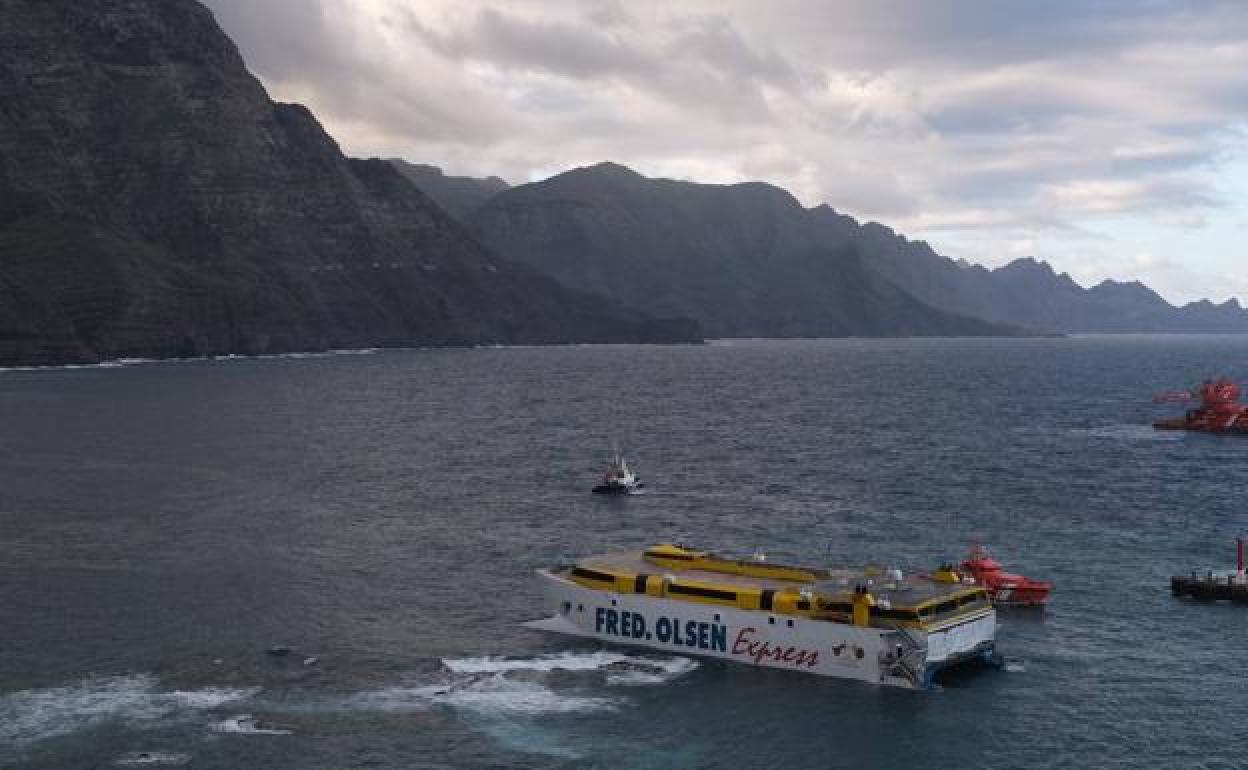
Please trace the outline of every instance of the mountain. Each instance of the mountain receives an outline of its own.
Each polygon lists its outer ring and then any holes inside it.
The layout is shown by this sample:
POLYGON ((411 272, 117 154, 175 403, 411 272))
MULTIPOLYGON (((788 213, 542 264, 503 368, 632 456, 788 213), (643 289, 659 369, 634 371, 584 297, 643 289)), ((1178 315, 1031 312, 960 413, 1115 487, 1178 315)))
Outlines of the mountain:
POLYGON ((1218 306, 1206 301, 1176 307, 1139 282, 1106 281, 1086 290, 1066 274, 1059 274, 1047 263, 1027 256, 992 270, 940 255, 923 241, 911 241, 879 223, 859 223, 824 206, 811 211, 825 223, 830 238, 847 239, 858 245, 871 269, 932 307, 1032 329, 1064 333, 1095 332, 1109 333, 1148 332, 1203 333, 1248 332, 1248 313, 1234 299, 1218 306))
POLYGON ((659 322, 558 283, 492 252, 385 161, 347 159, 305 107, 272 102, 206 8, 191 0, 0 0, 0 245, 0 363, 53 363, 125 356, 181 356, 390 345, 694 340, 700 333, 691 321, 659 322))
POLYGON ((1099 332, 1248 332, 1248 313, 1235 300, 1218 306, 1205 301, 1176 308, 1143 284, 1108 281, 1087 289, 1042 261, 1026 257, 994 270, 942 256, 922 241, 913 241, 876 222, 861 223, 825 205, 806 209, 782 189, 761 183, 711 185, 645 177, 617 164, 603 163, 497 193, 470 218, 484 241, 508 256, 533 265, 572 286, 598 292, 648 313, 689 315, 699 320, 711 336, 938 335, 1099 332))
POLYGON ((742 337, 963 335, 1015 334, 1016 329, 933 308, 869 268, 862 246, 851 238, 830 238, 823 223, 785 191, 766 184, 708 185, 645 177, 617 164, 605 163, 560 174, 545 181, 513 187, 494 196, 470 218, 484 242, 511 258, 534 266, 570 286, 605 295, 653 316, 692 316, 711 336, 742 337))
POLYGON ((481 178, 445 175, 437 166, 410 163, 401 159, 388 159, 389 163, 439 205, 458 220, 465 221, 487 201, 495 195, 509 188, 508 182, 496 176, 481 178))

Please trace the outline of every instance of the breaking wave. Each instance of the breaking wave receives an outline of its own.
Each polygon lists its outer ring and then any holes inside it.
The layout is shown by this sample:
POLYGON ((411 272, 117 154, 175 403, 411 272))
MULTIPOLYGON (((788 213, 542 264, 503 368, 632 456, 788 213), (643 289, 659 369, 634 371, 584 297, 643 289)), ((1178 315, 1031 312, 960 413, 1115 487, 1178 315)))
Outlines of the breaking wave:
MULTIPOLYGON (((608 651, 554 653, 524 658, 493 656, 444 659, 441 681, 424 680, 350 695, 324 707, 383 712, 403 712, 450 708, 480 717, 510 718, 515 716, 609 712, 628 703, 626 695, 603 687, 660 685, 696 670, 698 663, 685 657, 637 655, 608 651)), ((253 698, 260 688, 209 687, 187 690, 162 689, 158 678, 150 674, 93 678, 58 687, 21 691, 0 695, 0 746, 21 749, 43 740, 113 724, 142 729, 212 711, 253 698)), ((237 714, 206 725, 217 733, 284 735, 293 732, 281 724, 271 724, 246 714, 237 714)), ((155 754, 129 756, 124 764, 155 763, 155 754)))
POLYGON ((495 674, 442 685, 431 685, 416 687, 393 687, 354 696, 349 703, 357 708, 396 712, 426 710, 439 704, 486 715, 548 714, 611 711, 619 705, 617 699, 601 696, 559 692, 539 682, 510 678, 503 674, 495 674))
POLYGON ((141 726, 183 713, 209 710, 227 703, 252 697, 259 689, 208 688, 189 691, 159 691, 157 678, 147 674, 89 679, 74 685, 14 692, 0 696, 0 743, 21 747, 43 740, 115 722, 141 726))
POLYGON ((549 714, 611 711, 621 705, 622 697, 601 691, 601 684, 631 686, 661 684, 694 670, 698 664, 691 659, 675 656, 644 656, 605 651, 555 653, 525 658, 493 656, 442 659, 443 667, 452 675, 444 682, 391 687, 352 696, 348 699, 348 707, 384 711, 417 711, 439 706, 447 706, 484 715, 549 714))

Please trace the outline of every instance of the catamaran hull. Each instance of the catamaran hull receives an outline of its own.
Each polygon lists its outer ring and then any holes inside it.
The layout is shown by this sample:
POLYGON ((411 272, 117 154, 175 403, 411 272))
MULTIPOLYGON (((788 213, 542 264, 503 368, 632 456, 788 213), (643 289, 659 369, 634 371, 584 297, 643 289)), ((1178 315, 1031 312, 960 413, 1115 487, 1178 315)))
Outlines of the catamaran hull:
POLYGON ((925 632, 867 627, 634 594, 624 594, 588 589, 549 570, 538 570, 549 607, 554 607, 555 615, 526 623, 527 628, 672 653, 685 654, 911 689, 930 688, 933 676, 941 669, 973 660, 992 660, 997 616, 991 608, 957 619, 935 631, 925 632))

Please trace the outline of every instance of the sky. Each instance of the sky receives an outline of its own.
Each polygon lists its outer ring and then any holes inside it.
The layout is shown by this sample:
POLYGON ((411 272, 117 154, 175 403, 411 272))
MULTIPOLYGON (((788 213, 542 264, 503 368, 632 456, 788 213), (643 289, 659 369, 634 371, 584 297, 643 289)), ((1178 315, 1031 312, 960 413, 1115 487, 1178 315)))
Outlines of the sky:
POLYGON ((513 184, 539 180, 568 169, 611 159, 645 174, 711 183, 763 180, 788 189, 808 207, 824 203, 864 221, 876 220, 947 255, 995 267, 1022 256, 1040 257, 1086 286, 1107 279, 1144 281, 1172 302, 1248 296, 1248 2, 1068 0, 828 0, 686 0, 682 2, 405 0, 205 0, 275 100, 306 103, 349 155, 391 157, 436 165, 453 174, 501 176, 513 184))

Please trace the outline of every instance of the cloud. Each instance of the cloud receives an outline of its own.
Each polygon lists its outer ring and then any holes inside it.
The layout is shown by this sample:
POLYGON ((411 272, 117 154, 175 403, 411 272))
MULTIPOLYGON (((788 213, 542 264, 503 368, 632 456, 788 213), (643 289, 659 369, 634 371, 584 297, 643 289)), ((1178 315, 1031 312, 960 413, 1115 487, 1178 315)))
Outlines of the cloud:
MULTIPOLYGON (((1248 102, 1248 6, 1214 0, 1051 0, 1045 3, 986 3, 975 0, 843 0, 836 2, 718 0, 552 3, 535 0, 421 0, 206 0, 275 98, 307 102, 347 151, 436 163, 456 173, 497 174, 516 182, 609 158, 650 174, 720 182, 761 179, 789 188, 809 206, 824 202, 861 218, 883 221, 952 255, 998 264, 1030 243, 1090 274, 1117 269, 1151 270, 1167 297, 1190 299, 1196 284, 1176 271, 1142 266, 1128 257, 1140 248, 1106 220, 1188 232, 1213 228, 1225 217, 1243 217, 1225 168, 1242 154, 1248 102)), ((1228 255, 1188 270, 1216 294, 1228 255)), ((1199 263, 1204 252, 1179 258, 1199 263)))
POLYGON ((415 10, 407 9, 408 25, 418 38, 444 57, 456 60, 477 60, 580 79, 654 72, 661 64, 650 53, 609 32, 600 32, 595 26, 512 16, 488 7, 480 10, 470 22, 443 32, 426 25, 415 10))

